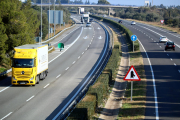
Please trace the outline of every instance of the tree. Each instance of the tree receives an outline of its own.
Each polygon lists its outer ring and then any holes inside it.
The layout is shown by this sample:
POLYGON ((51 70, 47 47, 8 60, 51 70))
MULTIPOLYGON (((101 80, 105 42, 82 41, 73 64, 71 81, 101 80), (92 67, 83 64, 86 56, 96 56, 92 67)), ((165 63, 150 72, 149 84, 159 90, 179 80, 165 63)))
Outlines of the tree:
POLYGON ((110 4, 108 1, 104 0, 98 0, 98 4, 110 4))

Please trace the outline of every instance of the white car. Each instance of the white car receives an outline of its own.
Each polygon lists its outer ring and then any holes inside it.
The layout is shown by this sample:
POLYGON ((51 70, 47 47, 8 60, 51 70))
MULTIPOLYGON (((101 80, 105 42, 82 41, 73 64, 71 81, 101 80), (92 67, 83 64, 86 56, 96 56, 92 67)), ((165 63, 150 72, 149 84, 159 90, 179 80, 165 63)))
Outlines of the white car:
POLYGON ((103 15, 103 17, 108 17, 105 15, 103 15))
POLYGON ((168 38, 165 36, 161 36, 159 42, 168 42, 168 38))
POLYGON ((89 21, 86 25, 86 27, 91 27, 91 23, 89 21))
POLYGON ((135 25, 136 23, 137 22, 133 21, 132 20, 131 25, 135 25))

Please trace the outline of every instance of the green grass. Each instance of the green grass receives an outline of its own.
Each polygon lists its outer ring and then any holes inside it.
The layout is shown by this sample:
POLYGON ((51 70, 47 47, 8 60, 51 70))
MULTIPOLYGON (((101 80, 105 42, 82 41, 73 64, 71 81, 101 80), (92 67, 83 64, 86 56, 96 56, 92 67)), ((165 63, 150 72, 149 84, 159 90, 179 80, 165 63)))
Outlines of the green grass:
POLYGON ((7 69, 4 68, 0 68, 0 73, 1 73, 7 70, 7 69))

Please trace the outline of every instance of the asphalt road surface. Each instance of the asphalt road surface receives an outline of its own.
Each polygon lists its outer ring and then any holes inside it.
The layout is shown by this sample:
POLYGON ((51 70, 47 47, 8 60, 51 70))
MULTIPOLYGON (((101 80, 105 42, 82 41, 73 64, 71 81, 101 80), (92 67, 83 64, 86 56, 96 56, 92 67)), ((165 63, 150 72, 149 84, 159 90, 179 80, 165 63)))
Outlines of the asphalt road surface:
MULTIPOLYGON (((142 53, 145 67, 145 72, 147 79, 147 102, 146 106, 147 106, 145 115, 145 119, 180 119, 180 85, 180 51, 180 35, 167 30, 149 25, 142 24, 140 23, 136 23, 136 25, 131 25, 131 21, 123 20, 122 19, 122 24, 132 31, 132 33, 136 35, 141 43, 142 43, 143 47, 141 45, 140 49, 142 53), (175 51, 171 50, 164 51, 165 46, 164 43, 159 43, 159 40, 160 36, 165 36, 176 44, 175 49, 175 51)), ((118 22, 120 20, 117 18, 106 17, 108 18, 118 22)))
POLYGON ((86 27, 85 24, 80 24, 80 18, 76 16, 77 25, 73 28, 65 32, 50 43, 55 46, 56 50, 49 54, 49 71, 48 75, 45 80, 42 81, 34 87, 32 86, 11 86, 11 79, 10 77, 0 81, 0 120, 6 119, 9 120, 42 120, 46 119, 49 120, 54 118, 54 117, 69 100, 82 84, 84 79, 89 73, 94 65, 97 61, 101 53, 104 46, 106 37, 105 32, 101 26, 97 23, 93 22, 91 27, 86 27), (61 52, 57 47, 58 42, 64 43, 65 47, 61 52))

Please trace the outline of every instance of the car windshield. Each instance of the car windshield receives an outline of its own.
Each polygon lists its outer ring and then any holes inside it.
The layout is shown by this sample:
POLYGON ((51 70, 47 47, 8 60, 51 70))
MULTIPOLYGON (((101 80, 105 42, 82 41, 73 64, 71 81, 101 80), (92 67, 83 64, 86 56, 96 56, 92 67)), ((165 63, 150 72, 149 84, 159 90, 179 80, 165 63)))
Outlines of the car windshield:
POLYGON ((165 39, 167 37, 162 37, 160 38, 165 39))
POLYGON ((34 59, 13 59, 12 66, 18 68, 30 68, 34 67, 34 59))
POLYGON ((90 24, 92 23, 88 23, 86 24, 90 24))
POLYGON ((167 45, 174 45, 174 43, 172 42, 168 42, 167 45))

